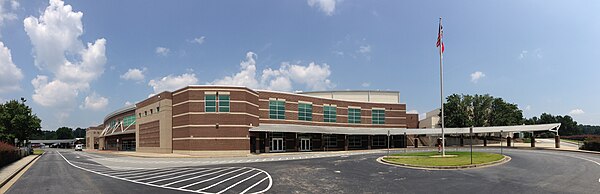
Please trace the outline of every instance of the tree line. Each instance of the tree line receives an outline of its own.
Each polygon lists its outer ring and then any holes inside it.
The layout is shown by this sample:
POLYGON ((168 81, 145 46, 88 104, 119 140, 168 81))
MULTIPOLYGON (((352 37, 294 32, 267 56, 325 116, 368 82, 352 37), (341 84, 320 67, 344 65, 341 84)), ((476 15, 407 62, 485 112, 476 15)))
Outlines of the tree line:
POLYGON ((56 130, 57 131, 43 130, 39 132, 41 133, 34 134, 30 139, 47 140, 66 139, 81 138, 85 138, 86 132, 86 130, 78 127, 79 128, 74 129, 67 127, 61 127, 56 130))
POLYGON ((523 111, 519 109, 517 104, 510 103, 505 101, 501 98, 494 97, 488 94, 482 95, 477 94, 473 95, 457 94, 452 94, 446 98, 444 105, 444 121, 445 127, 471 127, 507 126, 524 124, 528 125, 537 124, 562 123, 559 129, 559 135, 571 136, 572 135, 595 134, 600 135, 600 126, 594 126, 577 124, 571 116, 567 115, 553 115, 546 113, 542 113, 539 117, 525 118, 523 115, 523 111))

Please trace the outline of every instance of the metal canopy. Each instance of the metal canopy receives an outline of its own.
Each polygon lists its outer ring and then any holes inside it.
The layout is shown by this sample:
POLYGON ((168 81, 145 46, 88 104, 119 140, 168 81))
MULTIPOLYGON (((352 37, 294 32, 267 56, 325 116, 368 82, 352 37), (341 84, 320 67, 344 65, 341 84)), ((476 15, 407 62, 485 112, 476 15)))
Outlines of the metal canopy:
MULTIPOLYGON (((390 135, 402 135, 406 133, 408 135, 434 135, 441 134, 441 128, 410 129, 400 128, 378 128, 356 127, 342 127, 320 126, 286 124, 260 124, 260 126, 254 127, 249 130, 251 132, 279 132, 302 133, 312 133, 335 134, 360 135, 387 135, 389 130, 390 135)), ((544 131, 548 131, 557 132, 561 124, 559 123, 555 123, 551 124, 527 125, 505 126, 483 127, 473 127, 473 133, 488 133, 511 132, 521 132, 544 131)), ((445 134, 469 134, 469 128, 445 128, 445 134)))

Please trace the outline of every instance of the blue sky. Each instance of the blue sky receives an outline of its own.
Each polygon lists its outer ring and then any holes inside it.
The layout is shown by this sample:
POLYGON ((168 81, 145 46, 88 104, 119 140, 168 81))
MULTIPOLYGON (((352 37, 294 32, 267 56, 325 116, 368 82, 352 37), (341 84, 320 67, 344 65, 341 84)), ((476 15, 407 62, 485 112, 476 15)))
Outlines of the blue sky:
POLYGON ((600 54, 600 16, 596 13, 600 8, 599 1, 395 1, 309 0, 287 1, 68 1, 28 1, 0 0, 0 101, 24 97, 43 121, 43 129, 53 130, 61 126, 86 127, 100 123, 106 114, 129 103, 134 103, 162 90, 172 90, 188 84, 232 84, 264 89, 291 91, 366 89, 399 91, 408 111, 424 113, 439 106, 439 59, 435 45, 439 17, 443 17, 446 49, 444 57, 445 96, 453 93, 478 94, 488 93, 519 105, 527 118, 544 113, 572 115, 580 124, 600 124, 600 82, 598 58, 600 54))

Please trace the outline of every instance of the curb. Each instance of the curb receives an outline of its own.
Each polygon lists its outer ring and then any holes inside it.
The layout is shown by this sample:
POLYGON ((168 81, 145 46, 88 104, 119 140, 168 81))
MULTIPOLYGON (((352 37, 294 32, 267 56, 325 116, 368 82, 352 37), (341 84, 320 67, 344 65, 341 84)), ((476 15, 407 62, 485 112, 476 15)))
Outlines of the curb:
POLYGON ((508 156, 504 155, 504 158, 500 160, 486 163, 479 164, 475 164, 460 166, 423 166, 406 164, 391 162, 382 159, 386 156, 384 156, 377 158, 377 161, 384 164, 402 167, 415 169, 428 170, 459 170, 470 169, 488 167, 494 166, 502 164, 509 162, 512 158, 508 156))
POLYGON ((596 154, 600 154, 600 152, 596 151, 580 150, 570 150, 564 149, 550 148, 532 147, 534 148, 528 147, 513 147, 515 148, 510 148, 513 149, 531 150, 542 150, 557 151, 574 152, 581 153, 596 154))
POLYGON ((0 188, 4 187, 8 182, 9 182, 18 174, 25 168, 35 161, 45 153, 45 152, 42 154, 38 155, 33 159, 26 164, 21 167, 6 179, 2 182, 0 182, 0 188))

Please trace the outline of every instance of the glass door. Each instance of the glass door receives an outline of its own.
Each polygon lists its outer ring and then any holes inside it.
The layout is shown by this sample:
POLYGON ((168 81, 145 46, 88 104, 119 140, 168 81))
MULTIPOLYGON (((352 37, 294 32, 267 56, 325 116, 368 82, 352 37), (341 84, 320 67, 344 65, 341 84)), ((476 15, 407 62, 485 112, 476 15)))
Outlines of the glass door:
POLYGON ((272 138, 271 147, 271 151, 274 152, 280 152, 284 151, 284 143, 283 138, 272 138))
POLYGON ((300 151, 311 151, 311 143, 310 138, 301 138, 300 143, 300 151))

